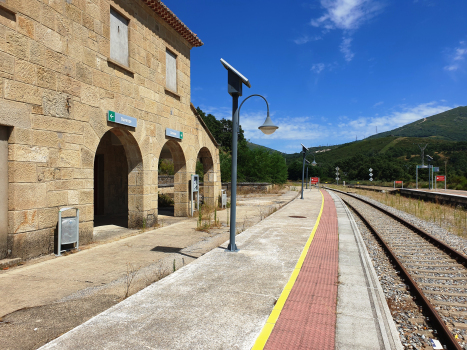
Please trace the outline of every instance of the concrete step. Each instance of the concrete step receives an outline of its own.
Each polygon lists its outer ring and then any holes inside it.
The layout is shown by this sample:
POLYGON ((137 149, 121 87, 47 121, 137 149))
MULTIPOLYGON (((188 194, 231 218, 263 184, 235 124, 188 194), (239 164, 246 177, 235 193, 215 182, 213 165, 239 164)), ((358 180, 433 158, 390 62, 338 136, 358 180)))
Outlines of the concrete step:
POLYGON ((13 258, 11 259, 1 259, 0 262, 0 270, 3 269, 8 268, 12 266, 16 265, 22 261, 22 259, 20 258, 13 258))

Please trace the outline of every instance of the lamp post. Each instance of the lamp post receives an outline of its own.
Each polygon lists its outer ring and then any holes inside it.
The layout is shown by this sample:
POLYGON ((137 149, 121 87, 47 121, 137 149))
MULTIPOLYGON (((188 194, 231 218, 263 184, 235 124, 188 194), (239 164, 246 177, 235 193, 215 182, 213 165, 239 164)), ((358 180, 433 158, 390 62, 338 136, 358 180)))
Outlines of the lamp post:
POLYGON ((302 149, 303 158, 302 173, 302 180, 301 195, 301 199, 304 199, 303 195, 304 185, 304 176, 305 162, 306 152, 309 150, 302 144, 301 143, 302 149))
POLYGON ((232 97, 232 156, 231 179, 231 200, 230 223, 230 241, 227 250, 233 252, 238 251, 235 243, 236 231, 236 198, 237 176, 237 156, 238 152, 237 145, 239 128, 240 110, 245 101, 254 96, 262 97, 265 101, 267 106, 267 116, 265 122, 258 128, 265 134, 269 135, 276 131, 279 128, 273 124, 269 115, 269 106, 267 101, 263 96, 255 94, 248 97, 238 106, 238 100, 239 96, 242 96, 242 87, 244 83, 248 88, 252 88, 247 78, 245 77, 229 64, 225 60, 221 59, 221 62, 228 72, 228 92, 232 97))
POLYGON ((433 171, 433 165, 431 163, 433 160, 432 156, 426 155, 428 161, 429 177, 429 189, 432 190, 433 188, 433 177, 432 179, 433 171), (431 169, 431 173, 430 171, 431 169))

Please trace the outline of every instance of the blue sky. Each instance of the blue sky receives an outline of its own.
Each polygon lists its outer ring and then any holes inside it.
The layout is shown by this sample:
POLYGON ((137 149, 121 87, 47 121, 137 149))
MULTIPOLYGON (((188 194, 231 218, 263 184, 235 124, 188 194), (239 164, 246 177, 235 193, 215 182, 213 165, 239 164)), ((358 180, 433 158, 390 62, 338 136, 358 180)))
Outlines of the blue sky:
POLYGON ((165 4, 204 42, 204 46, 191 49, 191 70, 192 104, 219 118, 231 118, 231 98, 227 91, 227 72, 219 62, 222 57, 250 80, 252 88, 244 87, 242 100, 251 94, 262 94, 269 101, 272 120, 279 128, 272 136, 263 135, 257 128, 265 120, 266 106, 261 98, 252 98, 242 106, 240 122, 245 131, 245 135, 250 141, 288 153, 300 152, 300 143, 310 146, 338 144, 368 137, 377 131, 382 132, 455 107, 466 105, 467 87, 467 1, 463 0, 340 0, 290 1, 164 0, 165 4))

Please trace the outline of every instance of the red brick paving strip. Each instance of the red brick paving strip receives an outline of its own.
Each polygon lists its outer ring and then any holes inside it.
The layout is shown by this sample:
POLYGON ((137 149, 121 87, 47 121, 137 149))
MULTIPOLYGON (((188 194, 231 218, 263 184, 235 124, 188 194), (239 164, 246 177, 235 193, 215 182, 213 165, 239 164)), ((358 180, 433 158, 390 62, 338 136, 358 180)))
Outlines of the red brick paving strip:
POLYGON ((335 350, 336 307, 338 268, 338 231, 337 214, 334 202, 329 194, 323 190, 324 202, 322 217, 299 274, 268 340, 264 349, 270 350, 277 349, 283 350, 288 349, 304 349, 335 350))

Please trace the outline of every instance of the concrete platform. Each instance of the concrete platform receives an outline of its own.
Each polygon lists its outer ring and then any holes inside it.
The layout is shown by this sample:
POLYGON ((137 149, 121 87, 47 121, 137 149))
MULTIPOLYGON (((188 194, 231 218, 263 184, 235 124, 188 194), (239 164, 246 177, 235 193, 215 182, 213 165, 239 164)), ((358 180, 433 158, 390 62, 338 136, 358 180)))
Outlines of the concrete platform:
MULTIPOLYGON (((316 189, 306 190, 304 200, 297 199, 237 237, 238 253, 225 252, 227 242, 160 281, 155 283, 44 346, 40 349, 251 349, 264 326, 293 271, 314 226, 322 203, 321 195, 316 189)), ((400 349, 396 346, 390 347, 391 341, 384 341, 394 329, 387 331, 391 326, 378 305, 382 301, 375 297, 370 290, 378 289, 377 280, 368 277, 368 267, 363 256, 366 252, 355 237, 352 228, 355 228, 342 205, 338 203, 337 210, 339 229, 339 247, 344 255, 339 252, 339 281, 335 348, 348 349, 400 349)), ((313 349, 313 343, 308 348, 313 349)))

